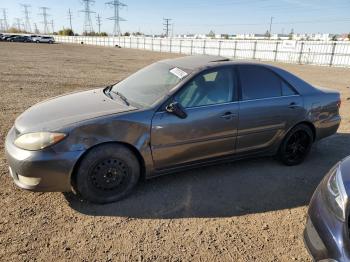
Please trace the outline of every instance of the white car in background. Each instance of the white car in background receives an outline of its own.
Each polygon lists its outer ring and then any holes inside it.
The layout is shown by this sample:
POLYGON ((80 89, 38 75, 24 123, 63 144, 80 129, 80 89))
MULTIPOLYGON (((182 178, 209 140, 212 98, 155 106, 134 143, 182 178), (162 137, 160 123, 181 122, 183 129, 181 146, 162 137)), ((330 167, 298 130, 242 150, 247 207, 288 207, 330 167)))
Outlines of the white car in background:
POLYGON ((31 37, 33 42, 38 43, 46 43, 53 44, 55 41, 53 37, 49 36, 33 36, 31 37))

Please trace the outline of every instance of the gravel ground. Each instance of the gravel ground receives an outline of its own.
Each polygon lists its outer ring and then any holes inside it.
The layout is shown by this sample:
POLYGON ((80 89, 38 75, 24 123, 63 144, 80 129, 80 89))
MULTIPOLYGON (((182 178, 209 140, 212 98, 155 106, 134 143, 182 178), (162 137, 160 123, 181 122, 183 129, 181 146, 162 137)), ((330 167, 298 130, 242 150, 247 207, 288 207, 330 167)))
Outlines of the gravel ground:
POLYGON ((121 79, 149 63, 177 55, 126 49, 65 45, 44 45, 13 43, 0 43, 0 181, 2 188, 0 192, 0 261, 205 261, 311 261, 303 245, 302 233, 305 222, 308 202, 314 190, 327 170, 336 162, 350 153, 350 73, 350 69, 278 64, 284 68, 295 73, 311 83, 336 89, 342 93, 342 110, 343 122, 338 134, 317 143, 305 163, 296 167, 286 167, 271 158, 254 159, 199 169, 162 177, 141 183, 129 198, 117 203, 104 206, 98 206, 79 201, 74 195, 58 193, 32 193, 17 189, 9 178, 3 150, 5 135, 19 114, 32 105, 44 99, 64 93, 109 84, 121 79))

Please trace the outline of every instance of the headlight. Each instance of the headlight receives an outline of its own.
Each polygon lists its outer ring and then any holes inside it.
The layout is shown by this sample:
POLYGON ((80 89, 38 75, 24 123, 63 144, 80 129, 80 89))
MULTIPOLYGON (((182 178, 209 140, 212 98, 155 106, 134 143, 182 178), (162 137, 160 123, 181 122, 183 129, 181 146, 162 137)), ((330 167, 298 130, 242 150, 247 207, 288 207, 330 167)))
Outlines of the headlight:
POLYGON ((34 150, 32 151, 43 149, 60 141, 66 137, 66 134, 60 133, 43 132, 39 132, 37 133, 29 133, 22 135, 15 140, 14 144, 18 147, 27 150, 34 150))
POLYGON ((346 210, 346 206, 348 197, 344 186, 340 169, 339 162, 336 166, 331 169, 329 173, 329 177, 327 182, 327 186, 325 194, 326 200, 328 202, 327 205, 336 216, 343 221, 345 221, 346 213, 345 215, 346 210))

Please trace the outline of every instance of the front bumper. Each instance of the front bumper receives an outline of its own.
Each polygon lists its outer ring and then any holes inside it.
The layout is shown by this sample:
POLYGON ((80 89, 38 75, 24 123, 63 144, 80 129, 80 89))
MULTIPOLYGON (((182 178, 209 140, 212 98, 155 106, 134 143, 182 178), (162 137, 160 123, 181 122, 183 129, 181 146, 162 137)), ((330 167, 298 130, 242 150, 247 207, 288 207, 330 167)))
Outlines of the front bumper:
POLYGON ((337 262, 350 261, 350 239, 347 233, 347 223, 338 220, 333 214, 325 205, 324 198, 321 191, 322 183, 316 190, 310 202, 306 227, 304 231, 304 244, 315 261, 330 261, 337 262))
POLYGON ((71 175, 75 165, 79 158, 83 153, 83 151, 65 152, 59 152, 55 151, 54 146, 40 151, 29 151, 18 148, 13 143, 15 136, 14 128, 12 128, 6 138, 5 147, 5 153, 9 166, 10 174, 17 186, 25 190, 44 192, 66 192, 71 191, 71 175))

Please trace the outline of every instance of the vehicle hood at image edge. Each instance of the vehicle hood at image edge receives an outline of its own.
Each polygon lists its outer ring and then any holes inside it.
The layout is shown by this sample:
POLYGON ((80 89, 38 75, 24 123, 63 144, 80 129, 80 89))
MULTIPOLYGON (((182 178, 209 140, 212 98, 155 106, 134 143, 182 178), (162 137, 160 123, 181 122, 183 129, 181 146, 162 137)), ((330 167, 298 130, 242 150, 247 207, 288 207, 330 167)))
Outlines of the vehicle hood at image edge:
POLYGON ((15 128, 21 133, 45 131, 54 131, 73 123, 107 115, 121 113, 136 110, 137 108, 125 105, 123 101, 113 100, 105 95, 102 88, 93 90, 78 92, 60 96, 41 102, 31 107, 18 117, 15 122, 15 128))

